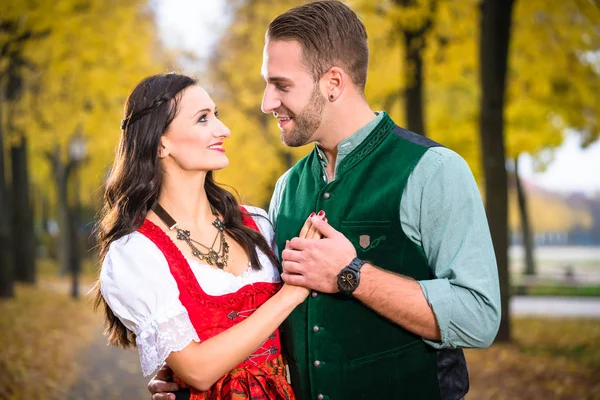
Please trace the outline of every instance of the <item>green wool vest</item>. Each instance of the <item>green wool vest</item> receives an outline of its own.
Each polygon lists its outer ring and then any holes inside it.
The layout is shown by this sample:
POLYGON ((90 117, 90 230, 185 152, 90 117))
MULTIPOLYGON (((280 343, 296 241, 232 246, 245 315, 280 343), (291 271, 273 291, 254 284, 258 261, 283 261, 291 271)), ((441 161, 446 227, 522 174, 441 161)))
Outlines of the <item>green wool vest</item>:
MULTIPOLYGON (((401 198, 409 176, 425 151, 436 143, 396 127, 387 114, 362 143, 339 164, 336 179, 329 183, 324 182, 322 169, 316 149, 301 160, 290 171, 279 209, 275 227, 277 244, 280 250, 285 249, 285 241, 296 236, 310 212, 325 211, 329 223, 344 234, 355 246, 359 258, 384 269, 420 280, 432 279, 432 274, 422 248, 412 242, 402 231, 399 215, 401 198)), ((440 399, 437 351, 424 343, 422 339, 379 315, 354 298, 340 294, 331 295, 313 292, 306 301, 297 307, 283 325, 284 348, 287 353, 293 386, 298 399, 370 399, 440 399)))

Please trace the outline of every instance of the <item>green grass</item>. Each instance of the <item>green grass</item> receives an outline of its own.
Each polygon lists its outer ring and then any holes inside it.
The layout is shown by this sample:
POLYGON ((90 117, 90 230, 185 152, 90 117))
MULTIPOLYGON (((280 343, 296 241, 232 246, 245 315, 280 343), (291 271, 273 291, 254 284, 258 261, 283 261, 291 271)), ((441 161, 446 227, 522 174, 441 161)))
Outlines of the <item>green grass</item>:
POLYGON ((512 286, 512 294, 515 295, 548 296, 570 296, 593 297, 600 296, 600 286, 583 286, 579 287, 573 286, 551 285, 517 286, 512 286))

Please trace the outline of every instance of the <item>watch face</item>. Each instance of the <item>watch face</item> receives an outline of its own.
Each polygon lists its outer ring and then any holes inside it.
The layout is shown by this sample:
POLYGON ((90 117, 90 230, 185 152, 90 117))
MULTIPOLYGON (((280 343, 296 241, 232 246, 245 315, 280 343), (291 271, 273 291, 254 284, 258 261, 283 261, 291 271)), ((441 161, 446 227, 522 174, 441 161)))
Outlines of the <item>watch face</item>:
POLYGON ((358 283, 357 275, 354 271, 350 270, 343 270, 339 276, 338 283, 340 287, 343 291, 353 291, 357 287, 358 283))

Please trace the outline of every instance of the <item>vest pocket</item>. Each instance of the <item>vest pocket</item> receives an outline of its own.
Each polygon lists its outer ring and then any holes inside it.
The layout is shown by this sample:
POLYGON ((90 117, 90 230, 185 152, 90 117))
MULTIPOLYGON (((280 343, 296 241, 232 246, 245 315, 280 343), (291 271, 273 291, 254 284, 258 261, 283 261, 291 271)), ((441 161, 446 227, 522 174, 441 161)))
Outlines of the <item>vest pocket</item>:
POLYGON ((436 353, 419 339, 411 343, 386 351, 352 360, 344 369, 344 380, 347 390, 343 398, 354 399, 385 400, 400 399, 439 399, 439 389, 436 370, 436 353))
POLYGON ((349 220, 341 221, 341 226, 344 228, 391 228, 391 221, 387 220, 388 221, 367 221, 349 220))

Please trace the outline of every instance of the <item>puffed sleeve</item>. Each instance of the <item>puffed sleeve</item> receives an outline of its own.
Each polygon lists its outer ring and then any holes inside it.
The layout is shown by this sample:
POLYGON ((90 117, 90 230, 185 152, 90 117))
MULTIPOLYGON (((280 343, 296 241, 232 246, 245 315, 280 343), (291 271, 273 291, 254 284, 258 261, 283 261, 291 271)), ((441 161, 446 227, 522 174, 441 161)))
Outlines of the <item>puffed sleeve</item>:
POLYGON ((163 363, 171 352, 180 351, 193 341, 200 341, 187 312, 179 300, 179 291, 176 283, 170 272, 168 264, 162 252, 146 237, 137 231, 112 243, 103 262, 100 277, 101 291, 105 300, 113 312, 127 328, 134 332, 140 359, 141 368, 144 376, 149 376, 163 363))
POLYGON ((275 234, 273 226, 268 216, 266 211, 262 209, 257 207, 249 206, 244 205, 243 207, 250 213, 253 219, 259 228, 259 229, 269 245, 273 250, 276 255, 278 254, 276 245, 275 234))

